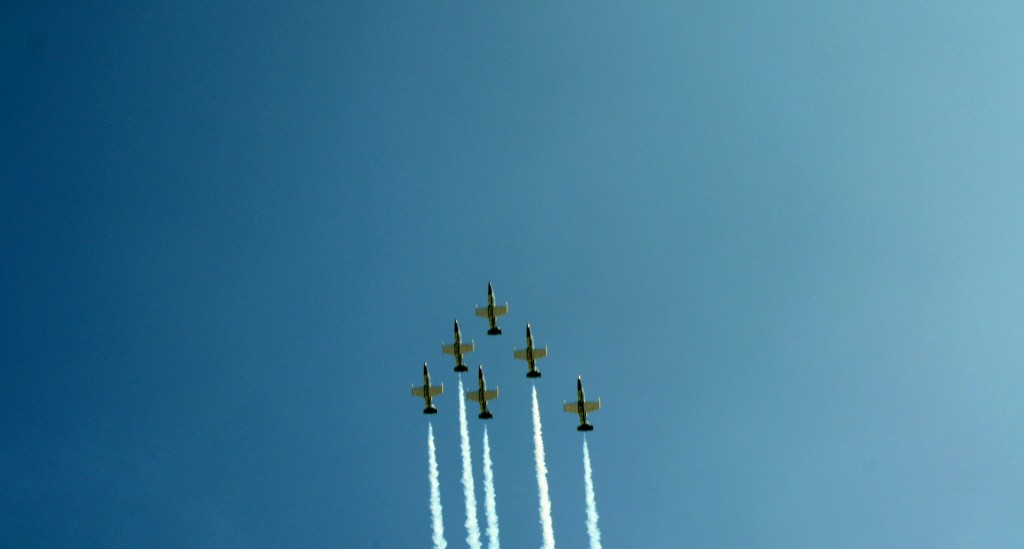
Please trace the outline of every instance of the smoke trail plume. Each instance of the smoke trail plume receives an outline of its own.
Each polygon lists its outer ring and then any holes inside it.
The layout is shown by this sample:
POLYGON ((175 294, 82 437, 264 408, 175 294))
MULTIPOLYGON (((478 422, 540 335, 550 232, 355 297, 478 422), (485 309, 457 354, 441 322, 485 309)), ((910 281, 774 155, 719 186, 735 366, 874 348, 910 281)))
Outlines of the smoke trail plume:
POLYGON ((488 545, 489 549, 497 549, 500 547, 498 518, 496 510, 496 500, 493 479, 492 460, 491 462, 488 434, 486 425, 485 424, 483 436, 483 471, 485 502, 485 507, 487 523, 487 527, 488 545))
POLYGON ((543 549, 553 549, 555 545, 551 513, 551 503, 548 491, 547 473, 542 435, 541 421, 538 403, 536 387, 534 385, 532 393, 532 409, 534 432, 536 470, 539 494, 539 502, 540 520, 542 527, 543 549))
POLYGON ((463 471, 462 482, 464 488, 466 507, 466 520, 467 536, 466 541, 471 549, 481 549, 480 531, 477 516, 477 506, 475 498, 475 489, 471 463, 470 446, 466 416, 465 395, 460 375, 459 382, 459 391, 458 395, 459 403, 460 432, 461 442, 461 451, 463 471))
POLYGON ((586 521, 588 534, 590 539, 590 549, 601 549, 600 532, 598 525, 598 514, 596 508, 596 501, 593 484, 592 475, 592 471, 587 441, 584 435, 583 446, 583 451, 585 483, 586 513, 587 517, 586 521))
POLYGON ((442 507, 440 499, 440 492, 438 468, 432 424, 428 422, 428 448, 429 454, 428 458, 429 468, 430 496, 430 507, 432 518, 433 540, 435 549, 445 549, 447 544, 443 534, 443 526, 442 507))

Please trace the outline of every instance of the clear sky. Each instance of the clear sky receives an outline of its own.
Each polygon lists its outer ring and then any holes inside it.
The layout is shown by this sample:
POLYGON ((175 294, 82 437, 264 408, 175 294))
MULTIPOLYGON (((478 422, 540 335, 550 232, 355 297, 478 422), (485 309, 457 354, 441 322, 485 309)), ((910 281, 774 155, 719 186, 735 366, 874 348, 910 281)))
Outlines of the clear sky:
MULTIPOLYGON (((549 352, 538 383, 556 540, 560 547, 586 547, 581 436, 561 408, 582 373, 589 396, 603 399, 589 441, 602 537, 607 547, 1020 547, 1024 541, 1024 101, 1024 9, 1020 2, 858 2, 424 3, 13 2, 0 10, 0 539, 12 547, 429 547, 427 418, 409 392, 426 360, 445 391, 433 420, 448 546, 465 547, 455 375, 441 349, 456 318, 479 349, 467 359, 501 389, 489 427, 502 540, 507 548, 540 545, 526 366, 511 359, 528 321, 549 352), (487 281, 510 306, 502 337, 489 337, 472 308, 485 302, 487 281)), ((482 522, 481 422, 471 415, 469 428, 482 522)))

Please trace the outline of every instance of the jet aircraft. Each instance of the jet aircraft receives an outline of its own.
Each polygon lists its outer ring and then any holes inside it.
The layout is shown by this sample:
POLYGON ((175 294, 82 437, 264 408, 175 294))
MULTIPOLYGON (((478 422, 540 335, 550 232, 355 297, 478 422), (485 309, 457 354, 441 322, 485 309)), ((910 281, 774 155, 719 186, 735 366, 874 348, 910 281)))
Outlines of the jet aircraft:
POLYGON ((489 411, 487 405, 487 401, 498 398, 498 390, 497 386, 493 391, 486 390, 486 384, 482 364, 478 371, 478 380, 479 386, 477 390, 466 390, 466 399, 479 402, 481 413, 477 416, 481 419, 489 419, 493 417, 489 411))
POLYGON ((426 407, 423 411, 424 414, 436 414, 437 410, 432 403, 432 398, 443 393, 443 383, 439 386, 431 386, 430 377, 426 361, 423 366, 424 385, 422 387, 412 386, 412 396, 424 398, 426 407))
POLYGON ((454 325, 454 343, 450 345, 446 345, 442 342, 442 352, 445 354, 454 355, 456 361, 455 372, 464 372, 468 370, 463 360, 463 354, 474 351, 474 343, 472 341, 467 344, 463 344, 461 340, 461 335, 458 322, 456 319, 454 325))
POLYGON ((584 392, 582 385, 581 377, 578 375, 577 388, 577 402, 573 404, 563 402, 564 411, 570 413, 577 413, 579 416, 580 424, 577 428, 578 431, 588 431, 593 430, 593 426, 587 422, 587 413, 597 411, 601 408, 600 398, 592 402, 585 401, 584 392))
POLYGON ((529 378, 534 378, 541 377, 541 373, 536 367, 536 360, 547 357, 547 345, 542 349, 535 349, 529 323, 526 328, 527 347, 523 350, 518 350, 514 349, 514 358, 527 361, 528 365, 528 373, 525 375, 529 378))
POLYGON ((508 306, 507 301, 504 306, 495 306, 495 299, 491 283, 489 281, 488 286, 488 303, 486 307, 478 307, 474 310, 477 317, 484 317, 488 319, 490 326, 488 331, 488 335, 501 335, 502 331, 497 325, 496 320, 497 317, 508 313, 508 306))

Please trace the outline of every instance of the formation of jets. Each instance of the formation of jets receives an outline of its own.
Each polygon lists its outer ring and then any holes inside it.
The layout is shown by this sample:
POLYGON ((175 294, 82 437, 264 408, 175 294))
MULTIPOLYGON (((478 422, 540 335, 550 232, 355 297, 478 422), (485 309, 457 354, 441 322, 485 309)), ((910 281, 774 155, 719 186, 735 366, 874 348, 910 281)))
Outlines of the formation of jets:
MULTIPOLYGON (((577 396, 575 404, 563 401, 564 412, 578 414, 580 424, 577 431, 591 431, 594 427, 587 420, 587 414, 601 409, 600 398, 595 401, 586 401, 580 375, 577 380, 577 396)), ((537 360, 547 357, 548 353, 547 345, 542 348, 535 347, 530 324, 526 325, 526 349, 513 349, 514 359, 527 361, 528 370, 526 376, 531 379, 543 376, 535 364, 537 360)), ((487 402, 498 398, 498 388, 487 390, 483 366, 478 367, 478 389, 465 391, 465 400, 477 402, 480 407, 479 418, 485 420, 494 417, 488 408, 487 402)), ((442 353, 454 356, 455 360, 454 371, 459 373, 469 371, 464 359, 465 354, 474 351, 474 342, 463 343, 458 321, 454 321, 454 343, 448 344, 442 343, 442 353)), ((492 285, 488 282, 488 299, 486 307, 475 307, 475 316, 486 318, 489 324, 488 335, 502 335, 502 330, 497 324, 497 317, 508 314, 508 302, 501 306, 496 306, 492 285)), ((443 384, 436 386, 431 385, 427 362, 423 366, 423 386, 413 386, 411 392, 414 397, 423 398, 425 403, 424 414, 437 414, 437 409, 433 404, 433 397, 443 394, 443 384)))

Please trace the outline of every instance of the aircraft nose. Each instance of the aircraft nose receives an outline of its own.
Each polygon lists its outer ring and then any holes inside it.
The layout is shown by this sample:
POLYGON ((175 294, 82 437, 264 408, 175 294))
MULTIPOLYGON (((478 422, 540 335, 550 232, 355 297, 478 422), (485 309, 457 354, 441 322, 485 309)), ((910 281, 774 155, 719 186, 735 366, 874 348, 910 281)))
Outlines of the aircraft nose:
POLYGON ((426 361, 423 366, 423 370, 425 376, 426 375, 428 374, 428 367, 426 361))
POLYGON ((456 319, 454 322, 454 331, 457 332, 459 331, 459 327, 458 322, 456 319))
POLYGON ((488 293, 491 294, 493 293, 492 285, 489 281, 488 286, 488 293))

